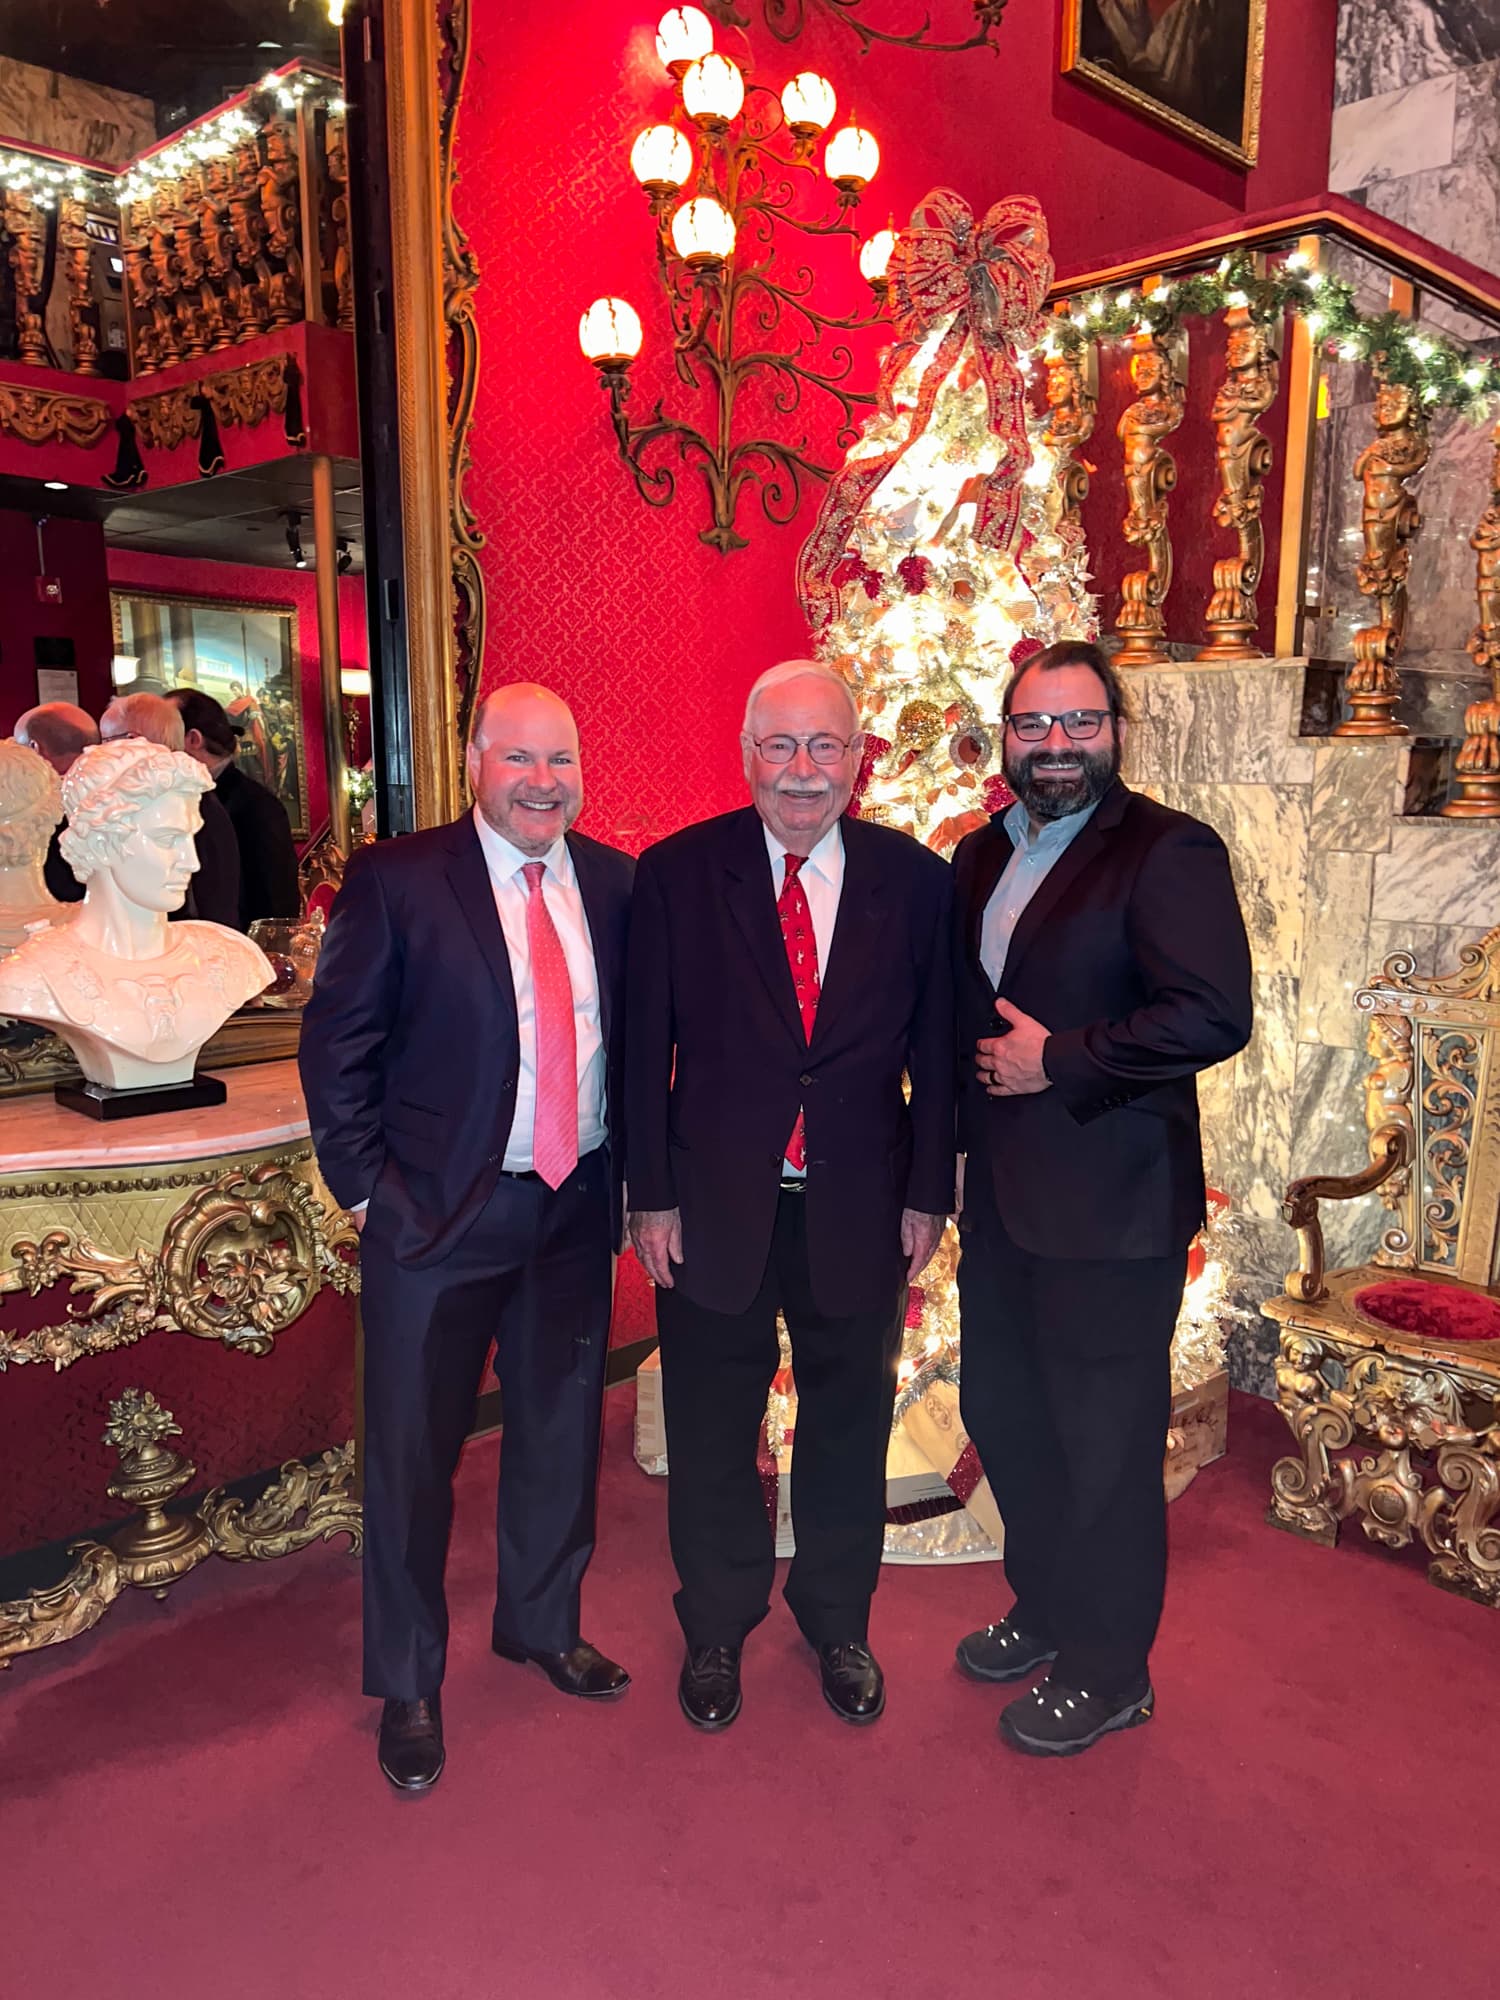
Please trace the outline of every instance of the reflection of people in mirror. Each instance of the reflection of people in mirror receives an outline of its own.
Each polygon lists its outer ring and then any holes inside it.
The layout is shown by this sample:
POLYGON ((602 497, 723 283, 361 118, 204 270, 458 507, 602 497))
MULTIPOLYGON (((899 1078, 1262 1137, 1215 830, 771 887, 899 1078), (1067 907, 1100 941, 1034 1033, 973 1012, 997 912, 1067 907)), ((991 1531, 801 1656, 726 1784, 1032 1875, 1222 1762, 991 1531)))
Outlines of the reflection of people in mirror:
POLYGON ((110 1087, 130 1089, 191 1079, 199 1049, 236 1008, 271 981, 272 969, 258 945, 218 924, 188 921, 168 927, 168 917, 182 905, 197 860, 193 839, 201 824, 199 800, 212 782, 199 764, 186 755, 133 737, 84 750, 64 780, 61 800, 69 822, 61 838, 64 857, 85 886, 84 902, 68 925, 40 930, 0 966, 0 1011, 53 1027, 69 1044, 86 1078, 110 1087))

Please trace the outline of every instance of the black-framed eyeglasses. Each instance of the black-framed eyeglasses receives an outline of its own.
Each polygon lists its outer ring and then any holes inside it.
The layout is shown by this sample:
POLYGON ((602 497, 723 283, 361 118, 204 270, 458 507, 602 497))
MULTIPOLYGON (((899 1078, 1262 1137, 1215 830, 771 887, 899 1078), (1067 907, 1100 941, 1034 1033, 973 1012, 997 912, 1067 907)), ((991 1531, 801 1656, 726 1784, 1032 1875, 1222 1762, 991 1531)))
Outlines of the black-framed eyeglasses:
POLYGON ((813 762, 821 766, 835 766, 849 750, 854 739, 840 739, 828 733, 820 732, 808 737, 780 734, 761 739, 749 739, 764 761, 772 765, 785 765, 793 760, 799 747, 805 746, 813 762))
POLYGON ((1011 714, 1006 721, 1020 741, 1040 741, 1050 735, 1054 724, 1060 722, 1068 738, 1074 741, 1088 741, 1097 737, 1104 723, 1110 719, 1111 710, 1079 709, 1056 715, 1045 712, 1026 711, 1011 714))

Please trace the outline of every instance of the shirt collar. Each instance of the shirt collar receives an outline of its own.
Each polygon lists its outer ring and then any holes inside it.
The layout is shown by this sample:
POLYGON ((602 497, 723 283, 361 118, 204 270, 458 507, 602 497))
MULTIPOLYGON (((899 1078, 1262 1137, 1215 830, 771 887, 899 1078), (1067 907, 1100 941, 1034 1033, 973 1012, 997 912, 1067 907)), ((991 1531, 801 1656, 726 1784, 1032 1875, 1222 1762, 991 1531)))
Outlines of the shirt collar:
POLYGON ((488 870, 494 880, 502 882, 519 873, 531 860, 541 860, 547 870, 564 886, 572 886, 574 873, 565 837, 559 838, 543 856, 528 856, 491 826, 476 803, 473 809, 473 819, 488 870))
MULTIPOLYGON (((799 873, 814 872, 832 887, 839 887, 842 879, 844 854, 839 821, 836 820, 807 856, 799 873)), ((763 820, 762 826, 776 889, 780 892, 784 879, 783 859, 789 851, 763 820)))
POLYGON ((1007 811, 1002 822, 1004 830, 1016 850, 1022 853, 1031 851, 1054 852, 1067 846, 1083 830, 1097 809, 1100 800, 1078 812, 1044 824, 1040 832, 1033 834, 1029 812, 1018 798, 1007 811))

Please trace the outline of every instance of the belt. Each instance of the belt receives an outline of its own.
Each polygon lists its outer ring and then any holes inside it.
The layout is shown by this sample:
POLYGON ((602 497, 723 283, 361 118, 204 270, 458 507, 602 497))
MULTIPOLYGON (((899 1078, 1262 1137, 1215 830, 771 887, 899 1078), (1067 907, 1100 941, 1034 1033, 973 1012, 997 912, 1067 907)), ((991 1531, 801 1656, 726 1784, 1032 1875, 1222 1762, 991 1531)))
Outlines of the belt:
POLYGON ((780 1182, 780 1191, 784 1194, 805 1194, 806 1188, 806 1177, 783 1177, 780 1182))

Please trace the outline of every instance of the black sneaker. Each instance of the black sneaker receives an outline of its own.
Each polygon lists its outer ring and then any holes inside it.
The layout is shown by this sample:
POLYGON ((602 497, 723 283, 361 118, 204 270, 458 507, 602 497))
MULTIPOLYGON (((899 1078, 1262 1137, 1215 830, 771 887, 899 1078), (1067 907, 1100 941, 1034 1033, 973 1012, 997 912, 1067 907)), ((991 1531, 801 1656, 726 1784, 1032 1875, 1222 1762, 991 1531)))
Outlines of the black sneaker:
POLYGON ((1127 1697, 1103 1696, 1064 1686, 1050 1676, 1030 1692, 1005 1706, 998 1725, 1001 1736, 1017 1750, 1033 1756, 1071 1756, 1085 1751, 1109 1733, 1132 1728, 1149 1720, 1154 1712, 1154 1694, 1148 1680, 1140 1693, 1127 1697))
POLYGON ((960 1671, 973 1680, 989 1683, 1005 1683, 1020 1679, 1040 1665, 1056 1659, 1056 1648, 1014 1626, 1008 1618, 971 1633, 959 1642, 954 1655, 960 1671))

